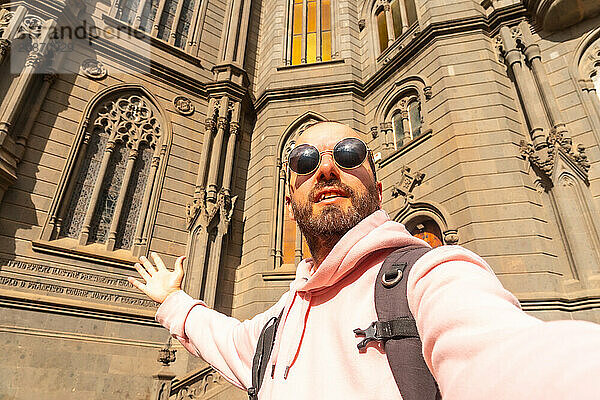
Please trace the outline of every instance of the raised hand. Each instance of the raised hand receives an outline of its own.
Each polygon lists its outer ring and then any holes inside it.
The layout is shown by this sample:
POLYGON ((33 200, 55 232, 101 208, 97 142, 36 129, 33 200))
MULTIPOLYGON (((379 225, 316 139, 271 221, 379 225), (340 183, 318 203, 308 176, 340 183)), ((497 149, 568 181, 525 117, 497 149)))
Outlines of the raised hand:
POLYGON ((137 262, 134 266, 146 283, 145 284, 132 277, 128 277, 128 281, 135 287, 144 293, 154 301, 161 303, 166 299, 168 295, 176 291, 181 290, 181 284, 184 276, 183 261, 186 257, 184 255, 176 259, 174 271, 169 271, 160 257, 155 252, 151 252, 151 256, 156 264, 156 268, 144 255, 140 257, 141 264, 137 262))

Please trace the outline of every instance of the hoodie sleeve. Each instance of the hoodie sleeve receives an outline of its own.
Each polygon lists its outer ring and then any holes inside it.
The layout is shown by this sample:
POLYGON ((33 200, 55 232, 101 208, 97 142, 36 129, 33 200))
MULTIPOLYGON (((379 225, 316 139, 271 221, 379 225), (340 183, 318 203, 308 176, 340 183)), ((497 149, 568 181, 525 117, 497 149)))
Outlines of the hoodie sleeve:
POLYGON ((586 399, 597 398, 600 373, 600 325, 582 321, 565 321, 543 322, 523 312, 516 298, 502 286, 487 263, 477 255, 458 246, 445 246, 433 250, 421 258, 410 271, 407 292, 410 308, 415 317, 423 345, 424 358, 440 387, 444 400, 495 399, 586 399))
POLYGON ((225 379, 236 386, 245 390, 251 385, 251 373, 252 361, 260 332, 270 317, 277 316, 283 307, 286 294, 273 307, 249 320, 241 322, 209 308, 201 301, 193 299, 183 291, 177 291, 167 297, 157 311, 156 320, 169 330, 172 336, 178 339, 185 348, 196 356, 201 357, 221 373, 225 379))

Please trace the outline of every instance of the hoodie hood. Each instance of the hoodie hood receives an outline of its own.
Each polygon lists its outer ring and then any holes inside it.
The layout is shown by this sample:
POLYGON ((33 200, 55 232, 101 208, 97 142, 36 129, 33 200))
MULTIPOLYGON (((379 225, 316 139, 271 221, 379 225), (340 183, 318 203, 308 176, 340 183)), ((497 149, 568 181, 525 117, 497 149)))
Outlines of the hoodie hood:
POLYGON ((428 245, 423 241, 414 237, 408 232, 402 224, 392 221, 384 210, 378 210, 363 220, 342 237, 315 271, 313 259, 304 259, 297 267, 296 279, 291 285, 292 290, 300 292, 308 292, 322 289, 334 285, 361 263, 364 258, 379 250, 392 249, 413 245, 428 245))
POLYGON ((387 249, 393 249, 413 245, 428 246, 426 242, 412 236, 402 224, 392 221, 384 210, 378 210, 364 219, 341 238, 316 270, 312 258, 305 259, 299 263, 296 273, 296 278, 290 285, 290 294, 287 300, 277 331, 271 359, 272 366, 271 377, 274 375, 281 344, 280 340, 284 330, 293 332, 293 339, 285 344, 287 349, 285 360, 284 380, 286 379, 289 371, 298 356, 306 327, 306 323, 311 306, 312 292, 333 286, 353 270, 360 265, 362 261, 376 251, 387 249))

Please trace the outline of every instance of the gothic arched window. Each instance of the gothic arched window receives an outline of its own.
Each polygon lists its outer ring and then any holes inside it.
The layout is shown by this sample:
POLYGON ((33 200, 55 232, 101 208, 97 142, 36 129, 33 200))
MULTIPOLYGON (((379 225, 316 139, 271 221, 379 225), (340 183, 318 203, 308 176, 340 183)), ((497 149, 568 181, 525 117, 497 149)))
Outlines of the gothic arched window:
POLYGON ((417 20, 417 14, 414 0, 393 0, 389 1, 383 0, 379 0, 375 2, 374 11, 374 24, 377 28, 377 35, 379 46, 379 51, 383 52, 397 39, 401 37, 417 20))
POLYGON ((201 0, 115 0, 113 14, 116 19, 143 31, 157 38, 165 41, 176 47, 184 49, 191 44, 190 36, 193 36, 192 28, 194 17, 198 15, 201 0))
POLYGON ((332 0, 289 0, 289 9, 288 50, 285 62, 294 65, 307 64, 324 61, 332 60, 332 0))
POLYGON ((422 125, 421 104, 418 96, 412 92, 401 97, 392 107, 387 114, 385 121, 381 124, 380 128, 383 135, 384 147, 397 150, 422 134, 422 125))
POLYGON ((141 91, 120 91, 101 97, 91 106, 89 116, 75 142, 59 186, 64 189, 58 192, 47 224, 42 235, 45 240, 70 240, 80 246, 101 244, 106 251, 129 250, 136 255, 142 253, 148 237, 150 216, 154 211, 149 210, 160 165, 165 153, 165 122, 155 104, 141 91))

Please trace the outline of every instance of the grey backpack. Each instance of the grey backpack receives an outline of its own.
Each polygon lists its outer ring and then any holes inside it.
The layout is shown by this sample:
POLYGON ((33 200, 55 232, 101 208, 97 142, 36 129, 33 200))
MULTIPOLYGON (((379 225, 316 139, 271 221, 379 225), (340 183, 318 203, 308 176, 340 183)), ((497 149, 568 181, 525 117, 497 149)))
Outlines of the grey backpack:
MULTIPOLYGON (((415 321, 408 307, 407 294, 407 281, 409 272, 416 261, 431 249, 427 247, 411 246, 397 249, 384 260, 375 284, 375 305, 378 319, 365 329, 358 328, 353 331, 357 336, 365 338, 357 345, 359 351, 366 351, 367 344, 372 341, 379 341, 383 342, 389 364, 396 382, 401 392, 403 400, 434 400, 441 399, 439 389, 422 356, 422 344, 417 331, 415 321)), ((252 386, 248 390, 250 400, 258 400, 258 393, 263 380, 274 342, 278 324, 284 310, 276 317, 272 317, 265 325, 259 337, 252 367, 252 386)))

